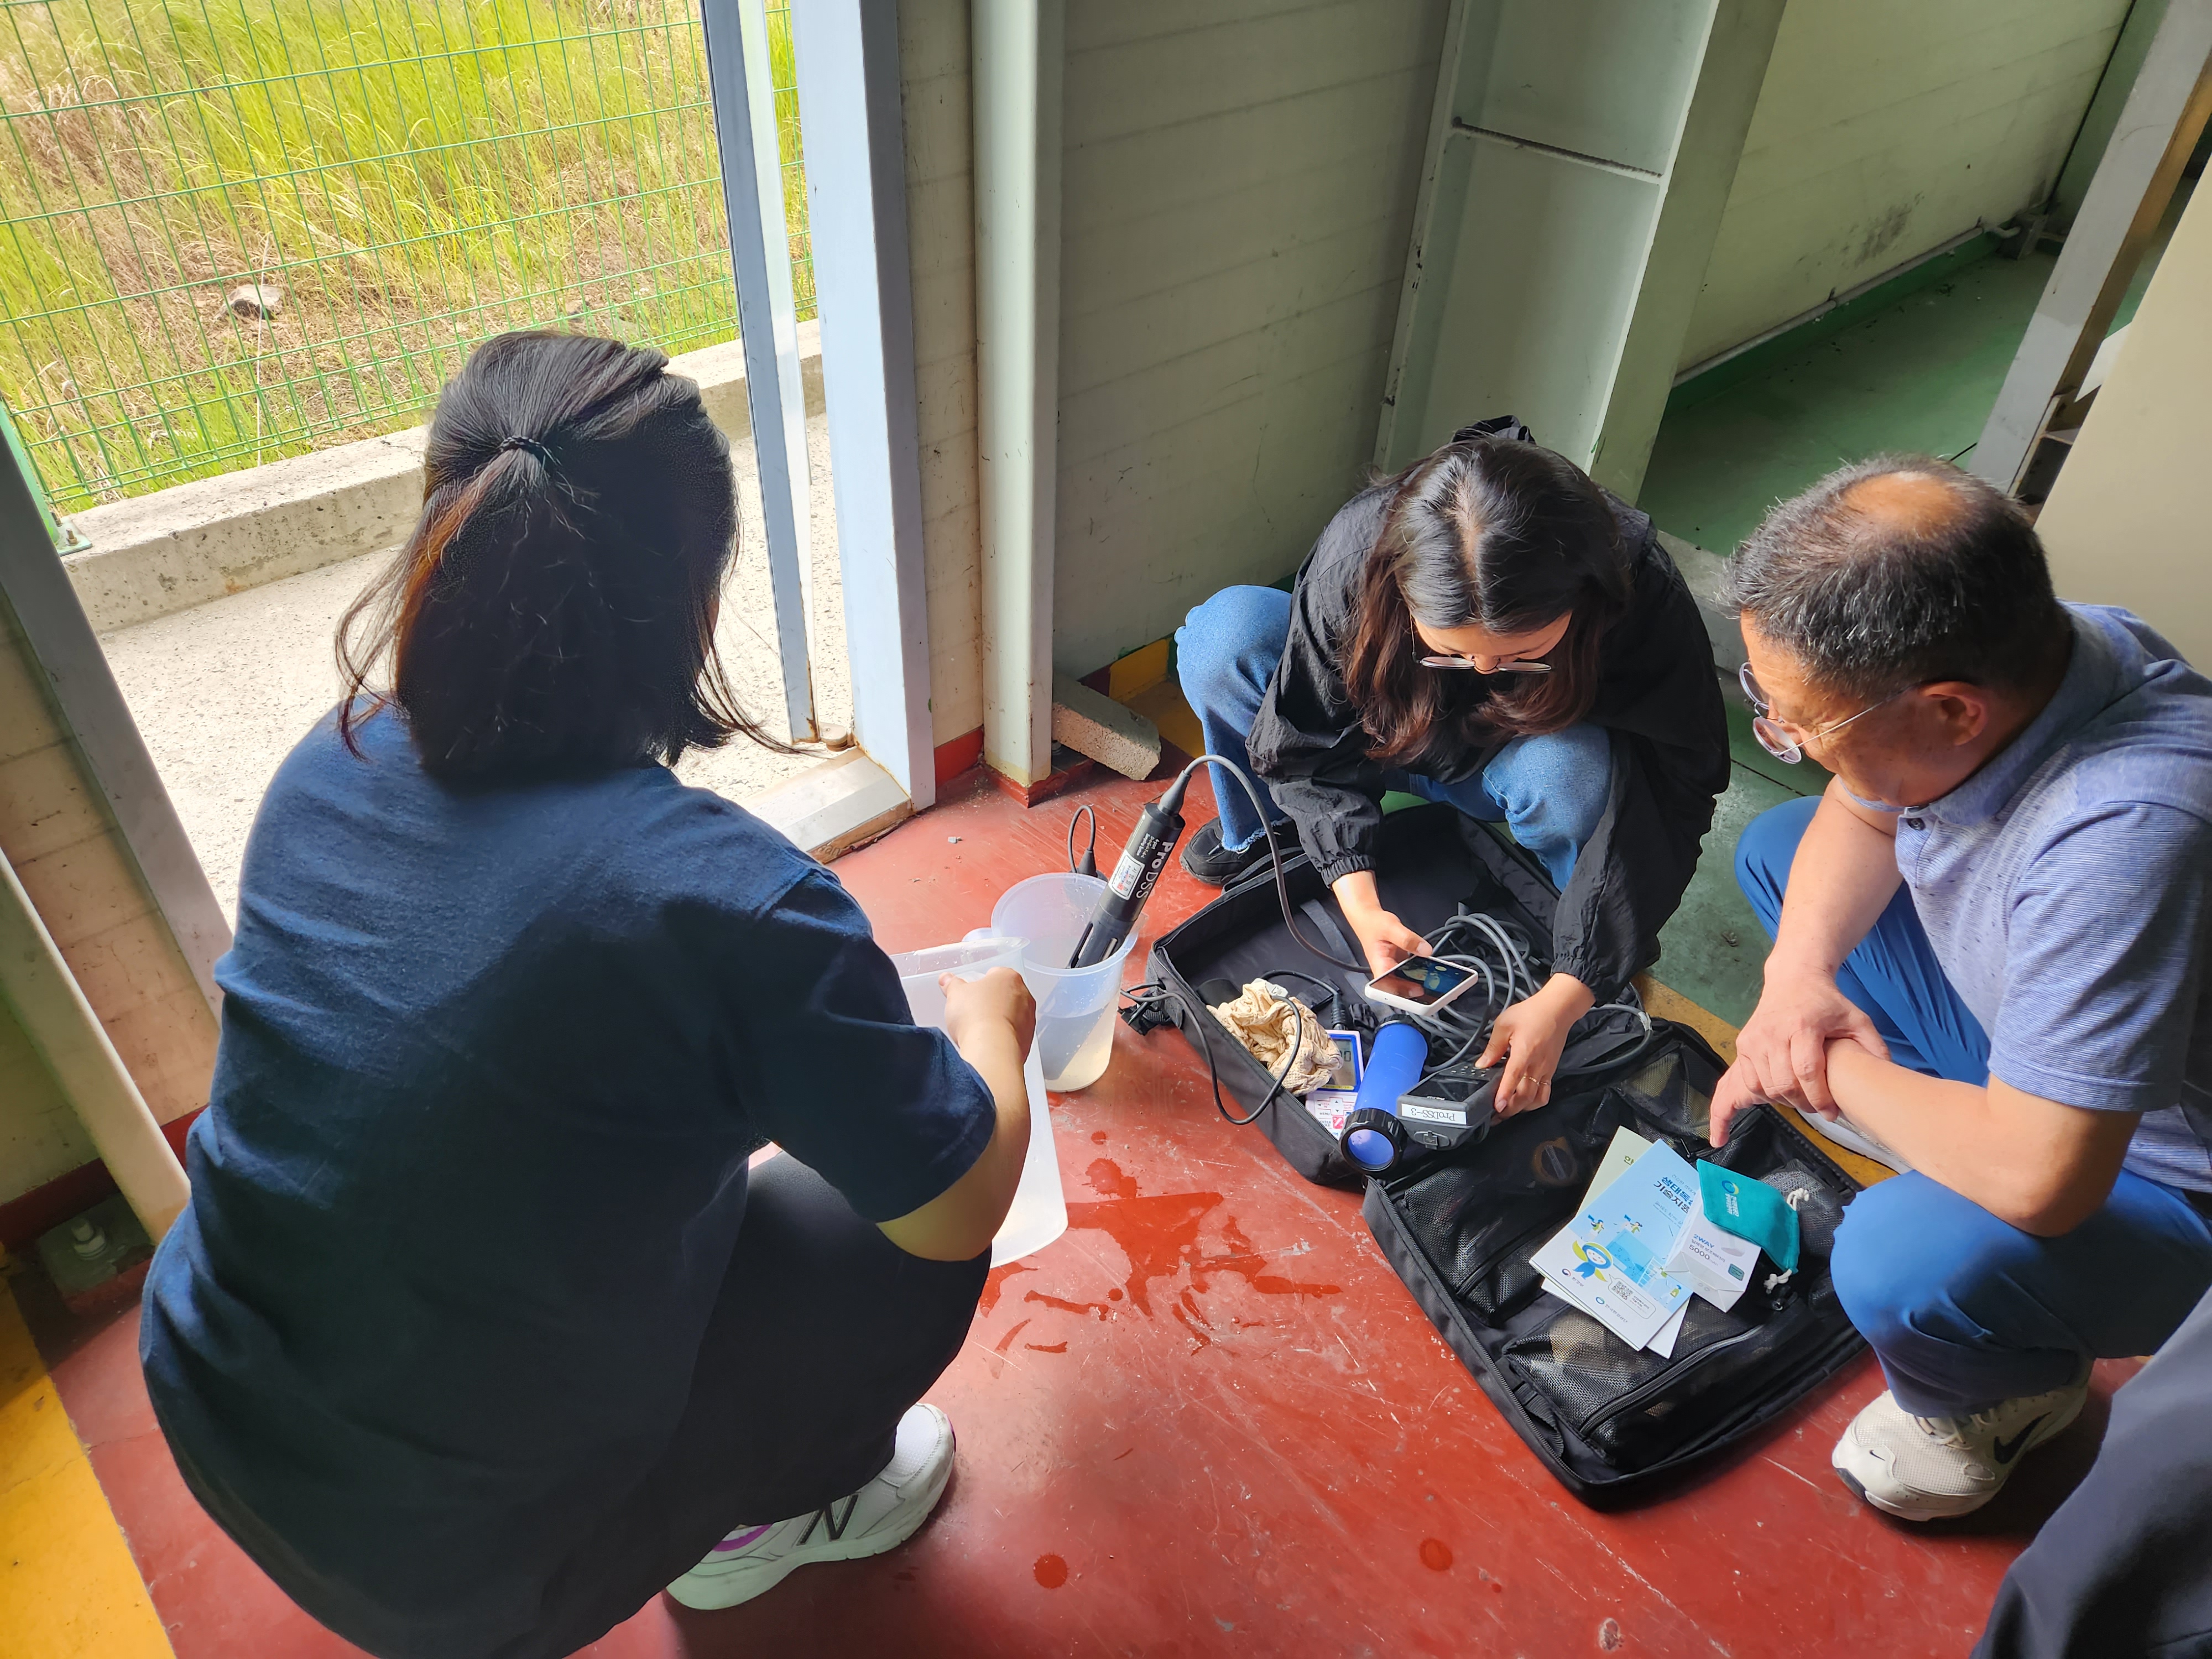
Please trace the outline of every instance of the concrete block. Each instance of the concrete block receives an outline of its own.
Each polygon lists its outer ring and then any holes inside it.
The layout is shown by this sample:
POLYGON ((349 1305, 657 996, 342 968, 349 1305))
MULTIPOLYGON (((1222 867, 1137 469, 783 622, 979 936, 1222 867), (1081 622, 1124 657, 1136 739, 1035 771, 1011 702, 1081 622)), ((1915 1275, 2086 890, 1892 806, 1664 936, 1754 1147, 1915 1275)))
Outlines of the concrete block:
MULTIPOLYGON (((421 509, 426 427, 418 427, 177 486, 73 515, 70 522, 93 545, 64 564, 95 632, 110 633, 272 581, 401 545, 411 533, 421 509)), ((742 349, 735 341, 672 358, 671 368, 697 381, 710 416, 735 442, 749 440, 750 430, 742 349)), ((823 410, 818 323, 809 321, 798 330, 803 382, 810 416, 823 410)))
POLYGON ((1161 751, 1159 730, 1152 721, 1066 675, 1055 675, 1053 684, 1052 738, 1133 780, 1145 779, 1158 767, 1161 751))

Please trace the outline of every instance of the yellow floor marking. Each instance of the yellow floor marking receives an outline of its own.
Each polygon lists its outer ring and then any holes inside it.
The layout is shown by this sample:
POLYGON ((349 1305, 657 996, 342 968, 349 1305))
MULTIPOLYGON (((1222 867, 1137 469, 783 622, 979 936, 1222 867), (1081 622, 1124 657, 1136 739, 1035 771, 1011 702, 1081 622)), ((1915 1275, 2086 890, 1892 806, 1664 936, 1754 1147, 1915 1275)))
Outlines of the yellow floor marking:
POLYGON ((6 1284, 0 1282, 0 1652, 11 1659, 173 1659, 173 1650, 115 1519, 6 1284))
POLYGON ((1200 722, 1186 702, 1178 682, 1170 677, 1119 701, 1154 722, 1164 739, 1194 757, 1203 751, 1204 745, 1200 722))
POLYGON ((1139 694, 1157 685, 1168 677, 1171 641, 1164 637, 1122 657, 1111 665, 1109 672, 1108 696, 1113 700, 1127 703, 1139 694))
MULTIPOLYGON (((1653 1015, 1691 1026, 1707 1040, 1725 1060, 1735 1060, 1737 1028, 1646 974, 1635 981, 1644 997, 1645 1008, 1653 1015)), ((1812 1137, 1817 1146, 1864 1187, 1892 1176, 1892 1170, 1836 1144, 1820 1133, 1817 1120, 1810 1120, 1790 1107, 1779 1109, 1812 1137)))
POLYGON ((1707 1040, 1723 1060, 1732 1063, 1735 1057, 1736 1028, 1695 1002, 1646 974, 1638 975, 1635 982, 1650 1014, 1691 1026, 1707 1040))

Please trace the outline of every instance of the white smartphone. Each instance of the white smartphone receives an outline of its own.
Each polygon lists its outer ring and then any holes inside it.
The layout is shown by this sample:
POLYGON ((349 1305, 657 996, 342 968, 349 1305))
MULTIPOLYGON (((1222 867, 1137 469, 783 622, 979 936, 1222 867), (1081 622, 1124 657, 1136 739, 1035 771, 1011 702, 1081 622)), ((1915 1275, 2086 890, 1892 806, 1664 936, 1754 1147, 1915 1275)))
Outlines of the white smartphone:
POLYGON ((1422 956, 1406 958, 1389 972, 1371 981, 1365 989, 1368 999, 1379 1004, 1415 1013, 1427 1013, 1447 1006, 1462 995, 1474 981, 1474 972, 1422 956))

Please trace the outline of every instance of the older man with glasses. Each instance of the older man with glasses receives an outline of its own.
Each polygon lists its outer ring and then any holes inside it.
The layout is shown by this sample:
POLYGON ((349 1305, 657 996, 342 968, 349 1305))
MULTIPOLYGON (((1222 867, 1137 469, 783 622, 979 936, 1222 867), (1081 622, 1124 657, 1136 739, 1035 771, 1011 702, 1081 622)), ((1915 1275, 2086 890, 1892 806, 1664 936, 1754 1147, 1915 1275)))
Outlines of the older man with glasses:
POLYGON ((2094 1358, 2149 1353, 2175 1331, 2212 1278, 2212 684, 2131 613, 2057 601, 2033 529, 2004 497, 1942 461, 1884 457, 1838 472, 1771 513, 1732 562, 1726 587, 1750 654, 1741 678, 1760 743, 1784 763, 1810 756, 1834 775, 1822 796, 1774 808, 1746 829, 1738 850, 1738 878, 1774 940, 1761 997, 1712 1105, 1713 1140, 1753 1101, 1783 1101, 1824 1118, 1837 1138, 1906 1172, 1861 1194, 1837 1237, 1832 1270, 1838 1297, 1881 1358, 1889 1389, 1858 1415, 1832 1454, 1840 1478, 1870 1504, 1910 1521, 1961 1515, 1990 1500, 2026 1452, 2062 1431, 2081 1409, 2094 1358))

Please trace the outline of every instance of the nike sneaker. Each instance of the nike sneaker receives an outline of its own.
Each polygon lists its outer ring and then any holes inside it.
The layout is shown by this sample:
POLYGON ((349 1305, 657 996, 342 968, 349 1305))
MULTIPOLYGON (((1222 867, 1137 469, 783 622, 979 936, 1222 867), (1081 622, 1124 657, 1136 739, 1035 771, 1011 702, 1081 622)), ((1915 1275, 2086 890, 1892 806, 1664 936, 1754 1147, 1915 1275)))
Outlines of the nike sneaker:
POLYGON ((2088 1395, 2087 1368, 2080 1382, 2067 1388, 2007 1401, 1963 1418, 1921 1418, 1905 1412, 1887 1390, 1863 1409, 1848 1428, 1832 1454, 1832 1464, 1845 1485, 1872 1506, 1905 1520, 1925 1521, 1962 1515, 1981 1507, 1997 1493, 2025 1453, 2056 1437, 2075 1419, 2088 1395))

